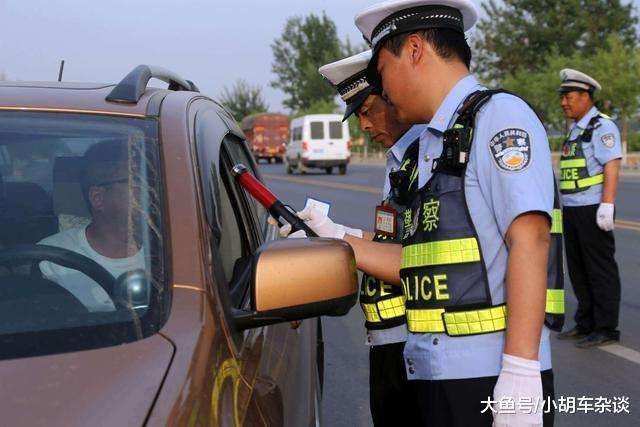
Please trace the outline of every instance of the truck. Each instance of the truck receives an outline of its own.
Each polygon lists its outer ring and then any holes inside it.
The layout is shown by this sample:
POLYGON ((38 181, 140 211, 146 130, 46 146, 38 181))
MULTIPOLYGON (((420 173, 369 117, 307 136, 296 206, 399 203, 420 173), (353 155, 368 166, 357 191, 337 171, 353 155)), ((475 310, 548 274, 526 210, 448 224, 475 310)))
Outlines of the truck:
POLYGON ((271 163, 282 163, 285 154, 286 144, 289 138, 289 119, 286 115, 273 113, 264 113, 247 116, 241 121, 241 127, 251 148, 252 153, 257 161, 264 159, 271 163))

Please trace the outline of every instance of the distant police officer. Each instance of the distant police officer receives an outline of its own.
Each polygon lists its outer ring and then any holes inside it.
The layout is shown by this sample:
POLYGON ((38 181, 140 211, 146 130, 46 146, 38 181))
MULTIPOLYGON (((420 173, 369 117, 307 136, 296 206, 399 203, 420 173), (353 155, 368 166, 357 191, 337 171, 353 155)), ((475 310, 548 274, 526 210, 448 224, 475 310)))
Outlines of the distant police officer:
MULTIPOLYGON (((409 202, 409 197, 417 188, 417 156, 419 135, 426 127, 403 125, 396 120, 394 109, 380 96, 380 90, 370 85, 366 77, 366 69, 371 57, 371 51, 367 51, 322 67, 318 70, 336 89, 346 104, 345 121, 353 112, 358 116, 361 129, 373 139, 388 148, 383 201, 376 211, 377 225, 375 233, 364 233, 365 238, 378 242, 400 242, 401 231, 399 216, 409 202)), ((407 335, 404 303, 405 299, 401 288, 365 274, 361 281, 360 302, 364 313, 367 332, 367 342, 370 346, 370 405, 373 421, 376 426, 415 425, 411 412, 397 410, 415 398, 409 389, 404 364, 403 350, 407 335)))
POLYGON ((564 228, 566 252, 570 278, 578 301, 578 307, 575 315, 576 327, 557 336, 561 339, 580 339, 576 345, 582 348, 588 348, 619 340, 618 321, 621 288, 618 267, 614 258, 615 246, 613 231, 614 227, 614 205, 617 191, 619 167, 622 154, 619 131, 613 121, 594 106, 594 92, 602 88, 598 82, 584 73, 570 69, 563 69, 561 73, 560 101, 566 117, 575 121, 562 149, 560 186, 564 208, 564 228))

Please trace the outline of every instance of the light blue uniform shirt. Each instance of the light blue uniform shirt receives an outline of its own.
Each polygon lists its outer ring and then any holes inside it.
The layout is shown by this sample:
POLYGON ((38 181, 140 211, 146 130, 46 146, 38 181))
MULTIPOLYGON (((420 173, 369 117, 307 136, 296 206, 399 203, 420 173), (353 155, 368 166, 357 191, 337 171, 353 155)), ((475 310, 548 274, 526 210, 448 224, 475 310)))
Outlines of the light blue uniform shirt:
POLYGON ((387 152, 387 158, 386 163, 385 178, 382 196, 383 200, 387 198, 391 190, 389 178, 389 173, 394 170, 398 170, 401 166, 406 150, 410 147, 412 143, 418 139, 427 127, 427 125, 413 125, 387 152))
MULTIPOLYGON (((506 94, 497 94, 477 113, 472 147, 465 177, 465 192, 473 223, 477 231, 484 260, 487 268, 489 284, 493 305, 501 304, 506 301, 505 281, 508 253, 504 238, 512 221, 521 214, 532 211, 545 212, 551 219, 554 197, 554 177, 546 131, 532 110, 519 98, 506 94), (517 135, 503 146, 525 153, 524 157, 494 155, 495 141, 507 141, 509 135, 517 135)), ((505 334, 499 333, 462 337, 449 337, 445 334, 409 334, 405 348, 405 362, 409 380, 436 380, 474 378, 500 375, 505 334)), ((482 88, 475 77, 471 75, 458 82, 446 97, 421 137, 419 165, 419 187, 423 187, 431 177, 432 162, 441 155, 443 132, 452 125, 457 117, 457 110, 468 95, 482 88)), ((549 330, 543 326, 539 354, 542 370, 551 369, 549 330)))
MULTIPOLYGON (((422 132, 426 129, 426 125, 415 125, 408 130, 387 152, 387 156, 384 186, 382 196, 382 200, 386 199, 390 193, 391 189, 389 179, 389 173, 393 170, 398 170, 401 166, 406 151, 411 145, 415 141, 419 138, 422 132)), ((367 330, 367 345, 381 345, 401 342, 405 342, 407 337, 407 329, 405 324, 393 328, 378 330, 367 330)))
MULTIPOLYGON (((587 169, 590 176, 596 175, 602 173, 605 165, 609 161, 622 158, 622 148, 620 134, 616 124, 610 119, 601 117, 598 121, 599 125, 593 132, 591 142, 582 144, 584 155, 587 161, 587 169)), ((562 201, 564 206, 584 206, 597 204, 601 203, 603 184, 599 184, 590 187, 584 191, 577 193, 562 195, 562 201)), ((569 137, 572 140, 576 139, 587 127, 591 119, 599 113, 598 109, 594 106, 583 118, 573 124, 569 137)))

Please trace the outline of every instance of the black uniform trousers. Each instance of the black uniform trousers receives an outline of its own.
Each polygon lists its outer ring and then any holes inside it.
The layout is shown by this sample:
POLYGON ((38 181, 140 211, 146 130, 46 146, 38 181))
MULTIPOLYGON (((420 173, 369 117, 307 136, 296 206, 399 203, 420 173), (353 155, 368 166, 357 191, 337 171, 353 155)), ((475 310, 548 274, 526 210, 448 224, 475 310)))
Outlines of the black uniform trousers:
POLYGON ((589 333, 594 331, 608 333, 617 337, 617 332, 621 290, 620 278, 617 264, 615 260, 615 242, 613 232, 605 232, 598 227, 596 220, 598 205, 574 207, 563 207, 564 240, 570 280, 578 302, 578 308, 575 315, 576 326, 583 332, 589 333))
MULTIPOLYGON (((489 377, 466 379, 425 381, 421 380, 412 381, 419 403, 414 410, 420 413, 421 421, 421 426, 428 427, 491 427, 493 422, 493 413, 486 402, 493 399, 493 391, 499 377, 489 377)), ((554 422, 553 400, 555 399, 552 369, 541 372, 544 402, 544 406, 543 421, 544 427, 552 427, 554 422)), ((497 403, 492 403, 493 410, 499 410, 497 403)), ((515 402, 517 406, 517 398, 515 402)))
POLYGON ((369 385, 370 389, 370 406, 373 422, 376 427, 397 426, 418 426, 418 414, 414 411, 415 393, 410 389, 411 384, 407 379, 403 353, 405 342, 391 344, 372 346, 369 353, 370 367, 369 385))

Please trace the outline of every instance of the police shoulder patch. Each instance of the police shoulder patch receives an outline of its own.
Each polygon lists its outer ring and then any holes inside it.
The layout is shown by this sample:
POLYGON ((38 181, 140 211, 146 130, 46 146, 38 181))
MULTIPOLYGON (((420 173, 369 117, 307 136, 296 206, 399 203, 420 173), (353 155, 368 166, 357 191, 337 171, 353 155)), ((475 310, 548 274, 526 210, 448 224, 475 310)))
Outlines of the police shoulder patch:
POLYGON ((514 172, 524 170, 531 162, 531 154, 530 135, 524 130, 515 128, 511 128, 500 131, 490 140, 489 147, 493 158, 499 169, 509 172, 514 172))
POLYGON ((608 148, 613 148, 615 144, 615 135, 612 133, 607 133, 601 137, 601 141, 604 146, 608 148))

